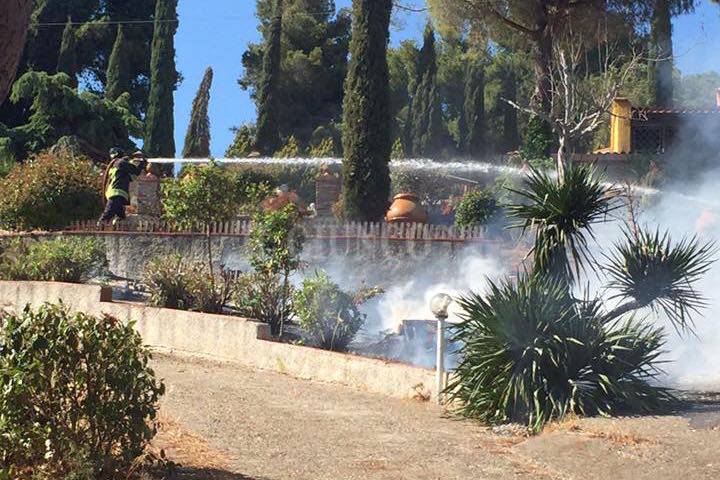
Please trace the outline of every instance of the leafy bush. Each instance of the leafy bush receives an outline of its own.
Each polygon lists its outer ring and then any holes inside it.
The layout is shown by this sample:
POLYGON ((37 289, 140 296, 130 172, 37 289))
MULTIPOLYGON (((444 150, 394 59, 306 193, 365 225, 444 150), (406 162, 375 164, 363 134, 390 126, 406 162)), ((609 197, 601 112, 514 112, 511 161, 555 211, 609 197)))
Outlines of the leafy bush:
POLYGON ((210 274, 209 268, 204 263, 188 261, 178 254, 153 258, 148 264, 144 273, 144 283, 150 295, 150 304, 157 307, 196 311, 208 313, 222 313, 224 308, 231 296, 234 286, 234 281, 223 271, 217 282, 210 274))
POLYGON ((65 154, 42 153, 24 163, 14 166, 8 175, 0 181, 0 226, 7 229, 56 229, 65 227, 74 221, 96 218, 102 210, 101 177, 91 162, 85 159, 77 159, 65 154))
POLYGON ((315 199, 315 181, 320 171, 320 167, 310 164, 291 165, 280 163, 255 163, 233 164, 228 169, 238 176, 239 181, 246 180, 245 184, 256 184, 263 183, 272 188, 287 185, 289 190, 296 191, 305 202, 312 203, 315 199))
POLYGON ((491 191, 485 190, 474 190, 467 193, 456 207, 455 212, 455 222, 457 226, 464 227, 469 227, 486 224, 497 214, 499 207, 496 199, 491 191))
POLYGON ((331 281, 325 272, 317 272, 315 276, 305 279, 300 290, 295 293, 293 300, 294 310, 303 331, 303 338, 308 344, 325 349, 339 351, 345 351, 365 322, 367 316, 362 314, 358 308, 361 303, 369 298, 368 296, 355 296, 341 290, 338 285, 331 281))
POLYGON ((61 306, 46 305, 36 310, 26 309, 18 315, 4 315, 0 320, 0 461, 0 477, 44 479, 69 478, 126 478, 127 468, 143 451, 156 432, 156 406, 164 388, 148 365, 150 356, 132 325, 125 325, 110 316, 100 318, 82 314, 70 314, 61 306))
POLYGON ((15 240, 6 245, 0 257, 0 278, 8 280, 50 281, 80 283, 85 281, 103 272, 107 265, 107 261, 104 244, 101 240, 89 238, 60 238, 51 240, 26 242, 15 240))
POLYGON ((236 190, 237 185, 234 176, 226 169, 213 162, 207 165, 191 165, 186 168, 182 176, 178 179, 163 182, 161 187, 163 210, 163 215, 165 219, 176 224, 181 227, 190 227, 208 222, 221 222, 230 220, 237 214, 240 204, 239 197, 241 193, 236 190))
POLYGON ((248 242, 249 258, 253 271, 242 278, 238 287, 234 303, 240 314, 269 324, 274 335, 282 335, 284 322, 288 320, 291 314, 292 288, 289 281, 289 276, 301 266, 300 255, 303 249, 304 235, 298 224, 299 216, 296 207, 291 203, 279 211, 262 212, 258 210, 253 217, 253 226, 248 242))
POLYGON ((554 141, 552 131, 548 124, 538 117, 532 117, 528 124, 524 143, 521 149, 521 156, 527 161, 547 158, 553 145, 554 141))
POLYGON ((233 142, 228 148, 224 155, 229 158, 242 158, 247 156, 253 151, 255 142, 255 136, 256 130, 254 125, 244 125, 235 129, 234 128, 235 136, 233 142))

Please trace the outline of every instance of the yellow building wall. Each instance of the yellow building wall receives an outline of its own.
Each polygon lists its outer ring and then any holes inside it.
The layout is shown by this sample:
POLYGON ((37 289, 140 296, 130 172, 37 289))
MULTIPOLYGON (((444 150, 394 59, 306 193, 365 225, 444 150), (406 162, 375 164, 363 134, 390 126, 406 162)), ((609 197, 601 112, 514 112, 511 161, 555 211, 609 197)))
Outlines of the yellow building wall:
POLYGON ((624 98, 618 98, 613 103, 611 113, 611 128, 609 153, 614 153, 618 154, 625 153, 630 153, 632 149, 631 140, 631 124, 632 106, 629 100, 624 98))

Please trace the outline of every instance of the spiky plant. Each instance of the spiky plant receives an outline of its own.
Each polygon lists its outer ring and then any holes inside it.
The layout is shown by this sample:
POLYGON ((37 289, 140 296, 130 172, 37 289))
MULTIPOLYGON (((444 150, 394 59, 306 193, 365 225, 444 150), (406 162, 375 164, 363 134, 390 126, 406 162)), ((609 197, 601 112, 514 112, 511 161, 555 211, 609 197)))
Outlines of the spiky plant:
POLYGON ((641 229, 616 246, 614 254, 604 255, 609 264, 600 269, 608 273, 611 288, 620 306, 607 312, 601 300, 576 299, 572 293, 581 273, 597 267, 591 249, 594 225, 608 219, 608 214, 619 206, 614 202, 619 192, 608 185, 589 167, 575 167, 567 170, 561 179, 533 170, 522 188, 516 192, 527 201, 507 208, 524 232, 532 231, 535 237, 532 270, 514 281, 490 282, 487 296, 472 294, 458 299, 465 315, 454 337, 461 344, 459 365, 446 392, 457 402, 461 414, 490 423, 512 421, 525 422, 531 432, 538 432, 547 422, 572 413, 586 415, 612 415, 622 412, 652 413, 672 406, 677 402, 672 391, 658 386, 653 381, 659 372, 659 361, 664 343, 664 331, 634 317, 632 313, 644 307, 663 311, 679 329, 692 330, 691 315, 698 312, 705 302, 694 286, 711 265, 715 250, 713 244, 703 244, 694 238, 673 244, 668 234, 650 233, 641 229))
POLYGON ((523 189, 512 189, 524 202, 508 206, 509 217, 517 219, 513 226, 522 229, 523 233, 533 231, 535 238, 535 243, 531 253, 537 270, 574 279, 580 275, 583 265, 591 265, 590 241, 595 239, 593 227, 597 224, 607 221, 611 212, 621 205, 616 201, 621 191, 606 185, 600 175, 590 166, 577 166, 566 170, 562 178, 558 178, 544 171, 532 169, 525 180, 523 189))
POLYGON ((608 286, 615 292, 613 297, 627 301, 609 315, 616 317, 632 310, 636 310, 648 306, 657 311, 662 311, 678 330, 687 331, 693 329, 692 316, 706 305, 706 300, 693 286, 711 267, 716 250, 714 243, 701 243, 697 237, 684 238, 674 245, 668 232, 662 233, 657 228, 654 232, 639 228, 636 234, 626 234, 625 243, 616 243, 613 254, 606 255, 607 263, 605 269, 611 280, 608 286))
POLYGON ((548 422, 571 413, 583 415, 611 415, 626 411, 649 413, 665 410, 676 402, 671 392, 649 382, 659 373, 658 360, 664 342, 662 330, 631 320, 617 322, 607 319, 597 302, 578 301, 570 296, 564 283, 550 276, 526 276, 515 282, 490 283, 490 292, 485 298, 474 294, 461 298, 459 302, 465 313, 456 333, 456 339, 462 342, 460 362, 448 390, 459 403, 461 414, 492 424, 514 421, 525 423, 531 432, 537 432, 548 422))

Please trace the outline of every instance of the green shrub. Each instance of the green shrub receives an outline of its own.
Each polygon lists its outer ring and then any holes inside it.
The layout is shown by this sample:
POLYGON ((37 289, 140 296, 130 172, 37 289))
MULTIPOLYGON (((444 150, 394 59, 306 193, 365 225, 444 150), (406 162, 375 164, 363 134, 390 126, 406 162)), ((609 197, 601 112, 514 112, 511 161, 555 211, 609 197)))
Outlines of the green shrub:
POLYGON ((233 296, 233 302, 238 315, 256 320, 269 325, 274 336, 280 334, 281 326, 293 316, 293 307, 292 300, 294 289, 291 283, 285 281, 284 277, 278 274, 258 272, 249 272, 239 277, 233 296))
POLYGON ((125 325, 110 316, 100 318, 82 314, 70 314, 61 306, 46 305, 36 310, 26 309, 18 315, 5 315, 0 318, 0 460, 0 478, 56 479, 61 478, 126 478, 128 468, 156 433, 156 411, 158 399, 164 392, 164 386, 156 380, 149 363, 150 356, 132 325, 125 325))
POLYGON ((273 335, 282 335, 284 323, 288 320, 291 314, 292 288, 289 278, 301 265, 300 257, 304 242, 304 235, 298 224, 299 218, 296 207, 290 204, 281 210, 268 212, 258 211, 253 215, 253 227, 248 240, 248 256, 253 272, 242 277, 239 283, 234 302, 240 314, 269 324, 273 335))
POLYGON ((455 225, 462 227, 469 227, 486 224, 497 214, 499 207, 496 199, 493 193, 487 190, 473 190, 465 195, 455 209, 455 225))
POLYGON ((528 124, 524 143, 520 150, 523 158, 528 161, 538 159, 542 159, 547 158, 554 143, 553 132, 547 123, 538 117, 532 117, 528 124))
POLYGON ((250 154, 254 149, 256 129, 254 125, 244 125, 234 130, 235 136, 232 144, 228 148, 225 153, 225 156, 229 158, 243 158, 250 154))
POLYGON ((302 288, 294 294, 293 302, 294 310, 303 331, 303 338, 308 344, 325 349, 337 351, 345 351, 365 322, 366 317, 358 308, 360 303, 368 298, 367 296, 358 297, 341 290, 338 285, 331 281, 325 272, 321 271, 303 281, 302 288))
POLYGON ((294 135, 291 135, 284 146, 273 155, 274 157, 279 158, 297 158, 302 156, 302 150, 297 140, 294 135))
POLYGON ((80 283, 100 274, 107 268, 107 261, 104 244, 101 240, 90 238, 61 238, 50 240, 25 242, 21 240, 15 240, 4 246, 0 261, 0 278, 8 280, 49 281, 80 283))
POLYGON ((183 310, 199 311, 207 313, 222 313, 224 308, 231 296, 234 286, 234 282, 225 272, 221 272, 219 279, 211 277, 209 268, 205 263, 189 261, 178 254, 174 254, 166 256, 156 257, 149 262, 144 273, 144 283, 150 296, 149 303, 153 306, 183 310))
POLYGON ((74 221, 97 218, 102 210, 101 176, 90 161, 76 158, 63 154, 42 153, 24 163, 14 166, 6 177, 0 180, 0 226, 7 229, 57 229, 65 227, 74 221))
POLYGON ((184 171, 183 175, 178 179, 163 182, 161 188, 163 211, 163 215, 165 219, 182 227, 190 227, 207 222, 222 222, 230 220, 237 214, 240 206, 240 193, 236 189, 235 179, 231 172, 212 161, 207 165, 190 165, 184 171))

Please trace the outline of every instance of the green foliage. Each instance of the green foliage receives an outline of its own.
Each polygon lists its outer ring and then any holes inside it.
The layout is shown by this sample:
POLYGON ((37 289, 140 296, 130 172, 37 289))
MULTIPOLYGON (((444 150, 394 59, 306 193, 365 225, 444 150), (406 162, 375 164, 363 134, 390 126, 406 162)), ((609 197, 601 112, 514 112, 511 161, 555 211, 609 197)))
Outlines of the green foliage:
POLYGON ((107 269, 107 261, 104 242, 93 238, 68 238, 60 237, 51 240, 26 242, 19 240, 11 242, 5 246, 0 257, 0 278, 6 280, 53 281, 60 282, 81 283, 102 273, 107 269))
POLYGON ((343 146, 344 150, 342 211, 347 218, 374 221, 383 217, 387 209, 390 190, 389 163, 392 146, 388 66, 386 52, 389 39, 389 27, 392 4, 391 0, 379 0, 371 2, 354 0, 350 66, 346 81, 343 115, 343 146))
MULTIPOLYGON (((283 5, 282 34, 280 38, 280 63, 275 96, 281 111, 274 121, 280 138, 288 138, 293 134, 303 147, 309 144, 317 128, 328 128, 341 121, 343 94, 343 83, 347 72, 348 48, 350 37, 350 16, 345 8, 336 12, 335 0, 284 0, 283 5)), ((243 89, 250 89, 259 111, 263 79, 263 60, 273 41, 273 20, 276 15, 275 0, 257 0, 257 15, 263 42, 249 45, 242 58, 244 74, 238 81, 243 89)), ((279 144, 267 152, 271 154, 280 148, 279 144)))
POLYGON ((463 112, 463 117, 467 130, 467 136, 461 139, 461 144, 465 153, 473 157, 482 157, 487 151, 485 124, 485 98, 484 94, 485 86, 485 79, 484 66, 479 59, 473 59, 472 63, 468 66, 466 74, 465 95, 465 102, 463 112))
POLYGON ((608 263, 605 269, 611 278, 610 287, 616 292, 614 298, 633 298, 638 308, 649 306, 664 313, 678 329, 687 329, 692 327, 691 316, 706 305, 705 299, 693 286, 711 267, 716 250, 713 243, 702 244, 697 238, 683 239, 674 245, 668 233, 661 234, 657 229, 654 233, 640 228, 635 235, 626 235, 626 242, 615 244, 615 251, 608 259, 608 263))
POLYGON ((229 158, 241 158, 246 157, 253 151, 255 143, 255 127, 252 125, 244 125, 238 128, 235 128, 235 136, 232 143, 225 152, 225 156, 229 158))
POLYGON ((212 84, 213 74, 212 68, 208 67, 205 72, 203 79, 193 102, 190 123, 186 134, 184 146, 182 154, 183 158, 210 158, 210 123, 208 115, 209 102, 210 98, 210 89, 212 84))
POLYGON ((695 289, 696 282, 709 270, 715 251, 713 244, 702 244, 694 238, 673 245, 668 236, 644 231, 635 227, 623 243, 617 244, 604 269, 612 281, 600 291, 612 290, 619 306, 607 311, 600 300, 593 300, 587 292, 582 300, 573 297, 573 286, 579 283, 581 268, 596 268, 597 263, 590 253, 594 225, 604 219, 615 208, 614 199, 618 192, 604 184, 590 167, 572 167, 560 178, 551 178, 545 173, 533 171, 525 182, 525 187, 514 192, 527 200, 525 204, 512 205, 508 210, 522 228, 535 232, 533 273, 521 275, 518 280, 491 284, 488 295, 469 295, 460 299, 465 319, 458 327, 456 338, 462 346, 459 353, 460 363, 447 392, 458 402, 460 413, 491 423, 510 421, 526 422, 530 431, 537 432, 548 422, 572 413, 586 415, 614 415, 627 412, 653 413, 675 405, 673 392, 657 386, 658 360, 662 352, 664 330, 634 319, 633 313, 645 307, 665 313, 679 330, 692 331, 692 315, 705 305, 705 300, 695 289))
POLYGON ((278 92, 280 79, 281 57, 281 46, 283 10, 283 0, 275 0, 274 17, 271 24, 267 47, 264 53, 261 82, 258 87, 257 106, 258 112, 256 142, 256 149, 262 154, 269 156, 280 146, 280 138, 278 122, 280 115, 280 106, 278 92))
POLYGON ((414 93, 411 107, 412 123, 412 155, 423 157, 433 157, 439 155, 447 143, 445 128, 437 83, 437 61, 435 47, 435 34, 430 22, 428 23, 425 30, 423 47, 420 52, 417 73, 416 89, 414 93))
POLYGON ((174 100, 173 96, 178 78, 175 66, 175 58, 174 37, 177 27, 177 0, 156 0, 155 20, 150 65, 150 89, 147 113, 145 121, 145 136, 144 151, 151 157, 174 158, 175 154, 174 129, 174 100))
POLYGON ((532 160, 540 158, 547 158, 554 143, 552 131, 546 122, 538 117, 532 117, 528 125, 524 143, 520 151, 524 159, 528 160, 532 160))
POLYGON ((508 213, 518 221, 514 226, 522 228, 523 233, 534 232, 535 238, 533 250, 535 270, 573 279, 579 276, 582 268, 591 264, 590 241, 594 239, 593 226, 608 220, 608 215, 620 205, 613 201, 619 195, 619 191, 607 187, 594 169, 587 166, 576 166, 566 170, 563 178, 559 181, 546 172, 532 170, 526 179, 522 188, 513 191, 524 199, 527 203, 519 203, 508 206, 508 213))
POLYGON ((122 94, 130 91, 131 82, 130 75, 130 63, 128 47, 123 24, 122 23, 117 26, 117 31, 111 54, 108 63, 106 78, 105 94, 106 98, 112 101, 116 100, 122 94))
POLYGON ((664 344, 662 330, 632 320, 619 322, 603 320, 597 303, 576 301, 570 297, 565 283, 544 276, 528 277, 523 276, 515 283, 490 284, 489 295, 468 295, 458 300, 464 311, 463 321, 457 328, 455 338, 462 346, 459 353, 460 362, 448 390, 453 400, 458 400, 460 414, 494 424, 512 421, 525 423, 530 431, 536 433, 548 422, 570 414, 591 415, 616 415, 624 412, 657 413, 670 407, 676 402, 671 392, 653 384, 658 371, 658 359, 664 344))
POLYGON ((706 72, 697 74, 681 76, 675 89, 675 103, 680 106, 688 108, 707 109, 717 108, 716 93, 718 88, 720 88, 720 73, 716 72, 706 72))
POLYGON ((445 174, 434 171, 430 172, 421 170, 404 168, 396 168, 391 171, 392 192, 394 196, 401 193, 413 193, 419 196, 423 203, 428 203, 435 202, 440 199, 446 199, 455 194, 459 194, 459 189, 456 180, 450 178, 445 174))
MULTIPOLYGON (((401 139, 397 138, 393 144, 391 152, 391 159, 395 160, 396 159, 405 159, 406 156, 403 144, 401 139)), ((391 177, 392 179, 392 172, 391 177)))
POLYGON ((63 306, 46 305, 36 310, 27 308, 17 315, 4 314, 0 321, 0 411, 0 477, 44 479, 69 478, 93 478, 114 479, 127 478, 128 469, 157 431, 156 413, 157 403, 164 390, 162 383, 157 381, 149 364, 150 355, 134 328, 108 316, 99 318, 80 313, 71 315, 63 306))
POLYGON ((67 22, 63 31, 57 66, 57 73, 61 72, 66 74, 70 77, 72 86, 77 85, 76 75, 77 71, 77 39, 75 31, 73 27, 71 18, 68 17, 67 22))
POLYGON ((10 100, 17 103, 32 100, 31 113, 28 123, 9 130, 9 136, 18 147, 18 158, 24 158, 28 152, 39 152, 53 145, 63 136, 76 136, 91 146, 94 151, 99 150, 105 152, 114 145, 130 149, 134 148, 129 136, 140 136, 142 129, 141 123, 130 111, 127 95, 123 95, 113 102, 88 92, 77 92, 68 76, 62 73, 51 76, 43 72, 28 72, 18 79, 13 86, 10 100))
POLYGON ((279 150, 275 152, 273 156, 277 158, 297 158, 302 156, 301 149, 295 137, 291 136, 287 141, 285 145, 279 150))
POLYGON ((316 179, 319 173, 319 167, 307 164, 289 165, 266 163, 259 163, 255 164, 233 164, 228 169, 237 176, 239 185, 249 185, 263 183, 271 187, 278 187, 282 185, 287 185, 289 190, 297 192, 301 199, 309 203, 314 201, 316 190, 316 179))
POLYGON ((238 190, 236 180, 230 171, 213 162, 206 165, 192 165, 186 168, 180 179, 164 181, 161 186, 161 192, 164 218, 182 228, 191 228, 211 222, 222 222, 231 220, 238 212, 244 192, 238 190))
POLYGON ((321 271, 303 281, 302 286, 295 294, 293 300, 293 306, 303 332, 303 339, 310 345, 329 350, 340 351, 345 351, 365 322, 367 316, 359 311, 359 305, 353 295, 341 290, 338 285, 331 281, 325 272, 321 271))
POLYGON ((204 263, 189 261, 178 254, 172 254, 154 258, 149 262, 144 272, 143 281, 150 296, 149 303, 154 306, 173 309, 197 311, 208 313, 223 313, 224 307, 231 297, 235 284, 231 277, 222 272, 220 282, 216 282, 210 273, 208 266, 204 263))
POLYGON ((486 224, 499 212, 499 205, 492 191, 486 190, 474 190, 467 193, 455 209, 455 224, 460 227, 469 227, 486 224))
POLYGON ((102 209, 101 186, 101 176, 89 160, 77 159, 61 154, 42 153, 22 164, 16 165, 5 178, 0 180, 0 225, 7 229, 56 229, 68 226, 72 221, 85 220, 97 217, 102 209))
POLYGON ((304 236, 298 224, 299 218, 296 208, 293 204, 288 204, 284 209, 266 212, 258 210, 253 216, 253 226, 248 241, 248 255, 253 272, 241 279, 235 303, 240 314, 269 324, 274 335, 282 335, 284 323, 291 313, 292 287, 289 282, 289 276, 301 266, 300 256, 303 248, 304 236))
POLYGON ((314 158, 330 158, 335 154, 335 150, 334 143, 332 138, 325 138, 316 145, 311 145, 308 151, 308 156, 314 158))

